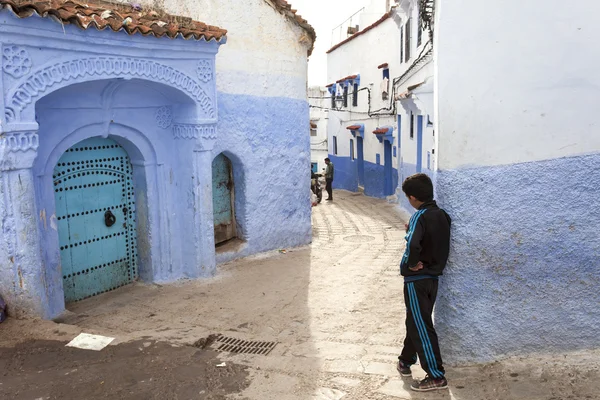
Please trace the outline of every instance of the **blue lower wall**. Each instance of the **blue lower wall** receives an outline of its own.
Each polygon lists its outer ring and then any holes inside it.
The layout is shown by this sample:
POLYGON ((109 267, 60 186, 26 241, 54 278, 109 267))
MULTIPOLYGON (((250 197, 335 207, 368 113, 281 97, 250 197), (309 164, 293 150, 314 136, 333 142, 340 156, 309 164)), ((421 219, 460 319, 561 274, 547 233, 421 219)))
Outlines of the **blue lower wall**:
MULTIPOLYGON (((411 214, 415 212, 414 210, 401 190, 402 184, 406 178, 417 173, 417 169, 416 164, 402 162, 400 170, 399 187, 398 193, 399 203, 402 208, 407 211, 411 214)), ((435 180, 433 171, 423 167, 421 172, 427 174, 431 178, 435 186, 435 180)))
POLYGON ((453 219, 451 254, 441 285, 436 312, 436 322, 445 359, 453 363, 491 360, 506 356, 536 352, 554 353, 577 349, 600 347, 600 221, 600 154, 507 166, 437 172, 437 190, 440 202, 453 219))
POLYGON ((354 192, 358 191, 358 173, 356 165, 349 157, 340 157, 330 154, 329 157, 334 165, 335 171, 333 186, 334 189, 341 189, 354 192))
MULTIPOLYGON (((358 173, 357 160, 353 161, 348 157, 343 157, 335 156, 330 154, 329 157, 334 164, 335 168, 335 173, 333 185, 333 189, 341 189, 354 192, 358 191, 358 173)), ((364 166, 365 174, 364 191, 365 195, 378 198, 385 198, 384 183, 385 183, 384 174, 384 166, 364 161, 364 166)), ((398 169, 392 168, 392 186, 394 193, 398 185, 398 169)))

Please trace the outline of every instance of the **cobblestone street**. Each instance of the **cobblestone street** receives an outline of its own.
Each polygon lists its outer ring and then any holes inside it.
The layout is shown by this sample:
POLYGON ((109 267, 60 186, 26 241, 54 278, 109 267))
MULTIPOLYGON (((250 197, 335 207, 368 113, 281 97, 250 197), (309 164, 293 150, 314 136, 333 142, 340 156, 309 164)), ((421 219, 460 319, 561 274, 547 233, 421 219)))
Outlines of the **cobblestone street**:
MULTIPOLYGON (((398 264, 403 251, 404 222, 393 206, 384 201, 344 192, 336 192, 335 202, 321 204, 313 209, 314 242, 310 247, 277 252, 232 262, 220 267, 217 277, 208 280, 169 285, 135 285, 72 305, 68 316, 59 324, 47 321, 10 321, 0 326, 0 345, 6 347, 32 340, 70 340, 81 331, 114 337, 117 346, 136 341, 144 341, 139 351, 164 343, 182 349, 214 333, 249 341, 274 342, 276 347, 267 355, 220 353, 214 362, 247 367, 247 384, 238 392, 230 392, 227 398, 261 400, 332 400, 435 399, 475 400, 490 399, 598 399, 600 391, 597 351, 566 359, 548 358, 514 360, 490 365, 456 368, 449 367, 450 392, 426 395, 409 393, 410 379, 401 379, 394 367, 404 334, 404 306, 402 298, 402 280, 398 275, 398 264)), ((105 394, 93 398, 137 399, 157 397, 139 394, 144 383, 130 380, 127 387, 112 396, 105 394)), ((199 389, 197 397, 179 395, 167 385, 160 399, 221 399, 226 397, 206 396, 199 389)), ((70 375, 57 378, 39 398, 48 399, 59 398, 53 390, 75 378, 70 375)), ((85 376, 86 385, 99 385, 109 380, 108 376, 85 376)), ((6 379, 19 377, 18 371, 9 371, 0 376, 0 392, 6 379)), ((423 378, 424 372, 414 367, 414 378, 423 378)), ((168 350, 155 359, 169 358, 168 350)), ((198 375, 188 368, 183 375, 198 375)), ((111 374, 118 375, 123 371, 113 370, 111 374)), ((102 362, 116 362, 110 358, 102 362)))

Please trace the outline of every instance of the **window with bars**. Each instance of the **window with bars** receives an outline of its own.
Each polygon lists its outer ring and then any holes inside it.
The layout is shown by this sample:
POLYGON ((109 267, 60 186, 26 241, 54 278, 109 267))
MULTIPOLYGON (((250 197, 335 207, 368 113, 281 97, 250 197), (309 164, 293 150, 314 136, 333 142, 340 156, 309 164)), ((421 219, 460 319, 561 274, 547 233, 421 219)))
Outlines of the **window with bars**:
POLYGON ((352 104, 354 107, 358 106, 358 84, 355 83, 353 86, 352 100, 352 104))
POLYGON ((405 62, 409 61, 411 57, 411 32, 412 18, 409 18, 405 26, 404 42, 405 42, 404 48, 405 62))
POLYGON ((400 63, 402 64, 404 61, 404 26, 402 26, 400 30, 400 63))
POLYGON ((333 136, 333 142, 332 146, 333 146, 332 150, 334 155, 337 155, 338 151, 337 146, 337 137, 335 136, 333 136))
POLYGON ((417 32, 417 47, 421 45, 422 41, 422 18, 420 8, 419 9, 418 13, 417 32))
POLYGON ((344 88, 343 95, 343 107, 348 107, 348 86, 347 84, 344 88))

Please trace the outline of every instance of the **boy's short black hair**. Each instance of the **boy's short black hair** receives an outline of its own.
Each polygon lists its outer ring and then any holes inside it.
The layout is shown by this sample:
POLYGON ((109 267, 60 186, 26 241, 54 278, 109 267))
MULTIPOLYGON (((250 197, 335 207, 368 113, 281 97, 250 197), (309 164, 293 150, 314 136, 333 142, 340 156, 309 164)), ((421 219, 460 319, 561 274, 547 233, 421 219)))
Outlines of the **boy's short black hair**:
POLYGON ((431 179, 427 175, 422 173, 418 173, 408 177, 402 184, 402 189, 406 196, 414 196, 418 201, 425 202, 433 200, 434 195, 433 192, 433 185, 431 179))
POLYGON ((325 158, 325 161, 332 161, 328 158, 325 158))

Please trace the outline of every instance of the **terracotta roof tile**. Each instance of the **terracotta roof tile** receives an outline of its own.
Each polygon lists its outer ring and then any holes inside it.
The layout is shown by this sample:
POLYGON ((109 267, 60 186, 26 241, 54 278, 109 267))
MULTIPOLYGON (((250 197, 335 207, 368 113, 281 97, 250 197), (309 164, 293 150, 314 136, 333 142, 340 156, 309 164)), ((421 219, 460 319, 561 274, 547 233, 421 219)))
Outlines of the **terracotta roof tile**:
POLYGON ((310 125, 312 129, 316 129, 317 128, 317 124, 313 122, 311 122, 310 125))
POLYGON ((378 69, 388 68, 388 63, 384 63, 380 65, 379 64, 378 69))
POLYGON ((375 134, 384 134, 388 133, 389 129, 390 128, 379 128, 375 130, 372 132, 375 134))
POLYGON ((273 4, 277 10, 286 16, 305 31, 309 38, 311 42, 311 46, 308 52, 309 57, 314 49, 314 44, 316 40, 316 32, 314 28, 303 18, 298 14, 296 10, 292 8, 291 4, 284 0, 272 0, 267 3, 273 4))
POLYGON ((101 0, 92 0, 84 2, 73 0, 0 0, 0 9, 8 9, 21 18, 26 18, 35 14, 46 18, 57 19, 64 24, 73 24, 83 29, 94 27, 100 30, 109 28, 115 31, 123 30, 132 35, 139 32, 143 35, 152 35, 158 37, 167 36, 171 38, 182 37, 186 39, 204 40, 209 41, 213 39, 219 41, 226 36, 226 30, 184 17, 176 16, 155 11, 147 11, 136 6, 128 4, 116 4, 101 0))
POLYGON ((378 21, 351 36, 339 43, 334 46, 326 52, 328 54, 359 36, 367 32, 376 27, 382 23, 389 18, 392 14, 392 12, 390 11, 382 16, 378 21))
POLYGON ((362 127, 359 125, 352 125, 350 126, 349 126, 345 129, 352 130, 358 130, 362 127))
POLYGON ((357 78, 359 76, 357 75, 350 75, 352 76, 348 76, 337 81, 335 82, 337 83, 341 83, 348 80, 353 80, 357 78))

